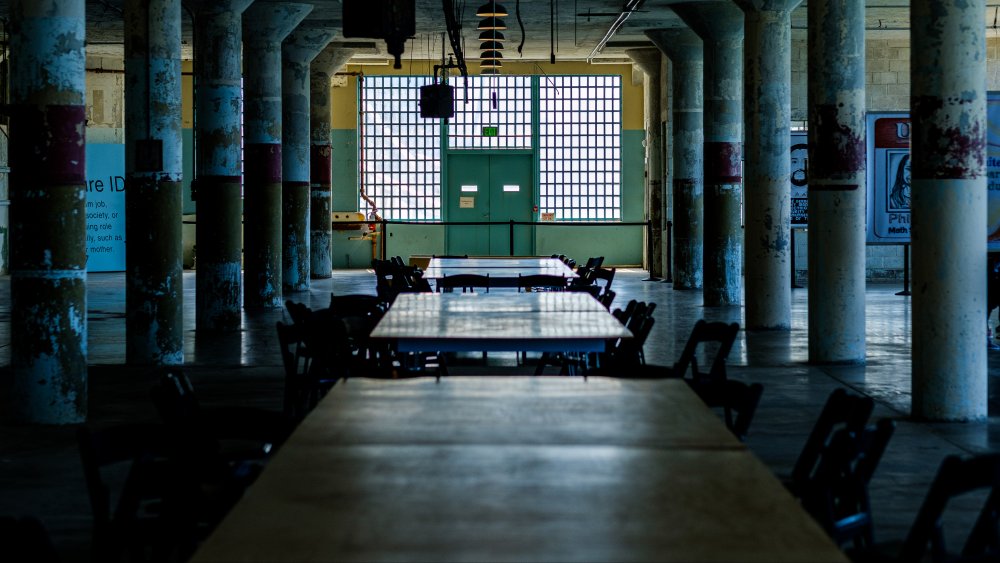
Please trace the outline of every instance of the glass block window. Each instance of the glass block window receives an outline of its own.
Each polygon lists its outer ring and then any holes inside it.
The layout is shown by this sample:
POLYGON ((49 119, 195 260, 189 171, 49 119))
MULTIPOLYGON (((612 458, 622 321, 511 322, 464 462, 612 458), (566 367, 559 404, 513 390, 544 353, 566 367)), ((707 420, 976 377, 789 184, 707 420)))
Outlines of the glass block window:
MULTIPOLYGON (((431 82, 431 76, 366 76, 359 80, 361 106, 359 147, 360 179, 364 192, 374 201, 379 213, 385 220, 441 220, 441 120, 421 118, 419 110, 419 87, 431 82)), ((359 196, 359 209, 367 215, 372 207, 359 196)))
POLYGON ((556 221, 621 220, 621 76, 542 76, 539 87, 540 213, 553 213, 556 221))
POLYGON ((455 117, 449 121, 449 149, 530 149, 532 145, 531 92, 531 76, 469 76, 467 88, 465 78, 457 77, 451 80, 450 84, 455 87, 455 117))

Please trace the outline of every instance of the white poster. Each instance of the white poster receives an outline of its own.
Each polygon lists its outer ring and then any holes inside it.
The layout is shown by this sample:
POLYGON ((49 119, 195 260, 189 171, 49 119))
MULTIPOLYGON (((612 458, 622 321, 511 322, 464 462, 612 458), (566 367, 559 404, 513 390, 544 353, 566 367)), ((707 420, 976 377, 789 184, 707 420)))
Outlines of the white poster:
POLYGON ((868 243, 910 243, 910 120, 908 114, 897 112, 872 112, 867 115, 867 209, 868 243))
POLYGON ((88 144, 86 148, 86 213, 87 221, 86 244, 88 257, 86 270, 94 272, 125 271, 125 207, 124 144, 88 144))

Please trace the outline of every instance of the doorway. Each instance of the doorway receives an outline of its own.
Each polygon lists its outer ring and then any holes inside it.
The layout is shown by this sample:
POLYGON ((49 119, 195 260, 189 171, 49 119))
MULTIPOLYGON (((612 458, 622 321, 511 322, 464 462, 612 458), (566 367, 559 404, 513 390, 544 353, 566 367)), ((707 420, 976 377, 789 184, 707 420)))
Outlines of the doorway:
MULTIPOLYGON (((531 154, 451 153, 448 157, 448 184, 446 192, 448 221, 471 222, 485 222, 532 221, 534 217, 533 170, 531 154)), ((511 254, 510 224, 490 226, 476 225, 450 225, 447 229, 446 240, 447 254, 454 255, 506 256, 511 254)), ((534 227, 517 224, 514 228, 513 254, 520 256, 534 255, 534 227)))

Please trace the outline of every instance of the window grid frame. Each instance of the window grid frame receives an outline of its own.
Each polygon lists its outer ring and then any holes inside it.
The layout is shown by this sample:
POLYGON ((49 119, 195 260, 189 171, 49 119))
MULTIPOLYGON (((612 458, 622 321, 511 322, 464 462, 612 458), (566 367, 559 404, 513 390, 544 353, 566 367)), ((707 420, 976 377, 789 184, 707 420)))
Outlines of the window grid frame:
MULTIPOLYGON (((378 210, 383 219, 411 221, 440 221, 442 217, 442 164, 441 122, 419 117, 419 87, 432 82, 431 76, 372 75, 359 80, 359 179, 366 193, 378 206, 378 210)), ((372 209, 361 196, 359 189, 359 209, 368 216, 372 209)))
MULTIPOLYGON (((449 152, 529 152, 535 154, 537 190, 535 198, 540 213, 553 213, 555 222, 614 222, 622 220, 622 78, 617 75, 575 75, 507 76, 501 83, 514 84, 515 101, 522 103, 521 108, 499 113, 527 116, 527 133, 512 138, 527 141, 517 146, 499 146, 504 135, 483 138, 475 107, 464 109, 464 84, 456 86, 456 121, 465 117, 472 118, 457 125, 459 133, 452 132, 453 122, 419 118, 419 86, 432 82, 430 76, 374 75, 359 80, 358 156, 359 180, 386 220, 435 221, 442 220, 446 158, 449 152), (414 192, 401 192, 391 187, 415 186, 414 192), (416 153, 415 157, 403 159, 402 155, 416 153), (469 144, 455 139, 473 139, 469 144), (377 90, 383 97, 374 97, 377 90), (488 142, 475 145, 477 140, 488 142)), ((492 92, 495 85, 483 77, 471 77, 470 93, 492 92)), ((372 210, 359 194, 359 208, 367 214, 372 210)))

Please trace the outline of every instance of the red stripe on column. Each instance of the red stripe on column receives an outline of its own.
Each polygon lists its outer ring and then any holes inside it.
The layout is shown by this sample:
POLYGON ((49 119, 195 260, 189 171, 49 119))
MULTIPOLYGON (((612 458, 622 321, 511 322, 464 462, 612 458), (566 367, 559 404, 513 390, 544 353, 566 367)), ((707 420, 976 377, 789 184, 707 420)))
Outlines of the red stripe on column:
POLYGON ((332 184, 332 148, 328 145, 317 145, 315 144, 311 146, 311 168, 310 173, 311 183, 328 186, 332 184))
POLYGON ((252 143, 245 146, 246 153, 245 174, 248 182, 273 183, 280 183, 282 179, 282 145, 273 143, 252 143))
POLYGON ((706 185, 727 184, 738 183, 742 181, 741 157, 741 148, 740 143, 732 142, 706 142, 704 154, 704 181, 706 185))
POLYGON ((53 105, 42 108, 28 104, 13 107, 11 114, 11 136, 17 141, 10 143, 10 159, 13 174, 23 173, 31 176, 33 180, 49 184, 69 184, 85 182, 85 107, 81 105, 53 105))

